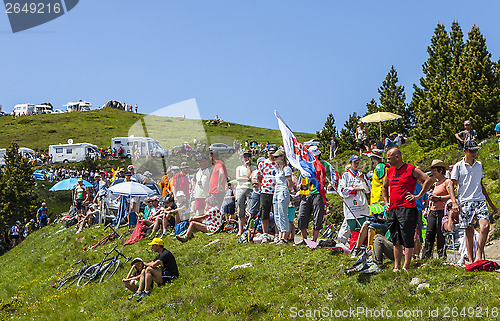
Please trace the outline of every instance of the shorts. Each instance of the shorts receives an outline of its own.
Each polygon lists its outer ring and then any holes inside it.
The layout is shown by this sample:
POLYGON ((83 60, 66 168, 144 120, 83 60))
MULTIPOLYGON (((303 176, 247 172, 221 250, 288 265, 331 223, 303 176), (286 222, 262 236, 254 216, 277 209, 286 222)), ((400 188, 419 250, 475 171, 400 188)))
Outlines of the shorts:
POLYGON ((260 193, 260 216, 261 220, 269 220, 270 213, 273 205, 273 194, 260 193))
POLYGON ((40 227, 46 226, 47 224, 47 218, 43 218, 45 219, 40 219, 40 227))
POLYGON ((318 194, 303 195, 303 196, 300 202, 298 218, 298 228, 302 230, 307 229, 312 215, 313 223, 313 230, 321 230, 323 226, 324 204, 322 195, 318 194))
POLYGON ((392 209, 387 212, 387 218, 388 216, 387 224, 389 228, 390 234, 391 239, 394 245, 402 245, 406 248, 414 248, 414 237, 417 224, 417 220, 418 212, 415 206, 414 208, 398 208, 392 209))
POLYGON ((11 240, 12 239, 16 239, 15 240, 19 239, 19 235, 10 235, 11 240))
POLYGON ((460 212, 459 220, 460 228, 467 228, 474 224, 475 220, 485 219, 489 221, 489 216, 488 209, 485 199, 480 201, 464 201, 460 202, 461 214, 460 212))
POLYGON ((169 283, 174 279, 175 279, 175 276, 172 276, 168 270, 162 270, 162 283, 158 284, 160 286, 164 284, 169 283))
POLYGON ((360 217, 360 218, 354 219, 347 219, 346 221, 348 225, 349 231, 355 231, 361 229, 361 227, 366 220, 368 218, 364 217, 360 217), (358 223, 359 221, 359 225, 358 223))
POLYGON ((76 206, 77 210, 79 210, 83 209, 83 200, 76 200, 76 206))
POLYGON ((206 205, 206 199, 204 198, 196 198, 195 201, 195 206, 194 210, 197 211, 201 211, 203 213, 205 209, 206 205))
POLYGON ((358 143, 359 149, 363 149, 367 146, 369 146, 368 144, 368 140, 364 140, 358 143))

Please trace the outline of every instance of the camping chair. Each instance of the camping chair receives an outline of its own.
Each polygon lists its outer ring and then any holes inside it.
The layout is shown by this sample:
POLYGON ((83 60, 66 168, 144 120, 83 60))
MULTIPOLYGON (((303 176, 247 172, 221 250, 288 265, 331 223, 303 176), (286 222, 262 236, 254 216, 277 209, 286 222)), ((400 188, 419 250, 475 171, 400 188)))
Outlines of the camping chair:
POLYGON ((444 249, 445 253, 449 250, 453 250, 453 263, 457 263, 457 256, 456 254, 460 247, 460 243, 459 242, 455 242, 455 238, 454 236, 455 232, 444 232, 443 234, 445 238, 445 247, 444 249))

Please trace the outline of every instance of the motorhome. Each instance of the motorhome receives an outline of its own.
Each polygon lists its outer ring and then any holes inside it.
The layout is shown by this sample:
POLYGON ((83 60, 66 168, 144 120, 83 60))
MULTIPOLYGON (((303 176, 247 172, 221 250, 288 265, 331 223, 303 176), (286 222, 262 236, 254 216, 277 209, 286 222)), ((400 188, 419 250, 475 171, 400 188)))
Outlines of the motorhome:
POLYGON ((81 100, 77 102, 69 102, 65 105, 62 106, 66 107, 66 110, 68 112, 81 111, 90 111, 92 106, 92 105, 90 102, 82 101, 81 100))
POLYGON ((75 144, 71 142, 67 144, 51 145, 49 147, 49 154, 52 158, 52 163, 57 163, 80 162, 84 160, 88 157, 92 159, 97 159, 99 155, 97 146, 87 143, 77 143, 75 144))
POLYGON ((29 115, 34 113, 35 111, 35 105, 27 103, 23 104, 18 104, 14 106, 14 112, 15 116, 25 115, 29 115))
POLYGON ((35 108, 34 113, 37 114, 51 114, 53 110, 53 107, 49 105, 35 105, 35 108))
MULTIPOLYGON (((37 159, 34 150, 27 148, 20 147, 22 148, 18 148, 18 153, 19 153, 25 158, 26 158, 35 165, 41 165, 41 160, 37 159)), ((4 166, 5 164, 5 160, 4 158, 6 153, 6 149, 0 149, 0 166, 4 166)))
POLYGON ((152 138, 138 137, 131 136, 129 137, 116 137, 111 139, 111 148, 116 148, 117 152, 118 152, 121 146, 122 152, 118 157, 125 157, 129 158, 133 157, 141 157, 152 156, 156 157, 167 156, 168 152, 161 146, 157 140, 152 138))

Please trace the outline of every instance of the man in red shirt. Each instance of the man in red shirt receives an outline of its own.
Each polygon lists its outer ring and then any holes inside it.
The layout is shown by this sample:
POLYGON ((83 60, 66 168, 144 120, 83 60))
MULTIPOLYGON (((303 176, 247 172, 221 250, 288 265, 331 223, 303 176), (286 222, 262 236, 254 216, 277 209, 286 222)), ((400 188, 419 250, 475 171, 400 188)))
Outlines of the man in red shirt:
POLYGON ((429 189, 432 183, 430 177, 413 165, 402 162, 402 154, 398 148, 394 147, 387 152, 387 161, 391 166, 388 170, 383 183, 382 191, 388 218, 387 222, 394 247, 395 266, 393 271, 398 273, 403 253, 403 246, 405 249, 405 258, 403 268, 405 271, 409 268, 414 249, 414 237, 417 221, 417 210, 415 201, 423 196, 429 189), (422 184, 422 188, 418 195, 413 194, 418 180, 422 184))
POLYGON ((189 180, 187 174, 189 167, 189 166, 186 162, 182 162, 180 167, 181 171, 176 173, 173 177, 173 182, 172 180, 173 186, 173 195, 177 195, 178 190, 179 191, 183 191, 184 195, 185 195, 187 200, 189 201, 190 197, 189 188, 189 180))
POLYGON ((214 165, 209 182, 209 194, 215 196, 217 202, 217 206, 220 207, 224 199, 227 183, 227 170, 225 165, 222 160, 219 159, 219 155, 217 151, 210 151, 210 159, 213 165, 214 165))

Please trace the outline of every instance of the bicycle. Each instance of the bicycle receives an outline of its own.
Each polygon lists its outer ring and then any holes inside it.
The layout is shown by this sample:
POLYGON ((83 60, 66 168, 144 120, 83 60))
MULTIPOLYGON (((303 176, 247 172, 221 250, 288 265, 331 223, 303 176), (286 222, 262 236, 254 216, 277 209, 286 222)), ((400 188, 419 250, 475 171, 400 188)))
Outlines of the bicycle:
POLYGON ((104 252, 105 255, 102 261, 99 263, 94 264, 88 267, 78 279, 77 286, 83 286, 87 284, 91 281, 95 279, 101 274, 102 274, 100 278, 99 283, 106 282, 112 276, 113 276, 121 264, 120 257, 121 256, 126 259, 125 263, 132 259, 131 257, 127 257, 122 253, 115 248, 119 245, 115 245, 109 252, 104 252), (108 257, 114 250, 117 254, 109 258, 108 257))
POLYGON ((71 285, 77 281, 78 279, 90 265, 86 264, 83 259, 74 263, 73 265, 75 265, 83 262, 84 266, 81 268, 76 272, 60 282, 59 285, 54 284, 53 287, 55 287, 57 291, 58 290, 71 285))
POLYGON ((84 249, 86 251, 92 250, 107 243, 108 241, 113 240, 116 238, 120 238, 121 237, 119 233, 114 229, 113 228, 111 223, 110 223, 105 227, 104 231, 109 228, 113 231, 108 235, 104 237, 104 238, 93 244, 84 249))

